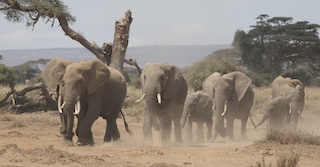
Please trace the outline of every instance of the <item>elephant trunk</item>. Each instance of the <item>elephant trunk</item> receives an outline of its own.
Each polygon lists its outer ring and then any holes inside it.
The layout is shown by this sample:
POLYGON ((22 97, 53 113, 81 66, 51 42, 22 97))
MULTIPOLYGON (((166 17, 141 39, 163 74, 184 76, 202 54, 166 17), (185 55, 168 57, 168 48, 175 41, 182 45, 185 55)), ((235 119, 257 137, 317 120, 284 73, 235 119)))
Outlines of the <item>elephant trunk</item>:
POLYGON ((62 122, 63 126, 66 126, 66 130, 65 135, 64 133, 66 139, 72 139, 73 135, 74 135, 73 131, 74 117, 74 113, 73 115, 74 109, 74 104, 72 104, 66 103, 64 107, 63 114, 63 116, 64 114, 66 119, 64 120, 67 122, 63 123, 62 122))
POLYGON ((262 119, 255 127, 258 127, 266 121, 270 116, 269 110, 268 112, 267 110, 262 119))
POLYGON ((184 127, 188 116, 189 116, 190 112, 188 109, 184 108, 181 118, 180 123, 180 127, 183 128, 184 127))
POLYGON ((213 135, 213 139, 211 140, 215 140, 220 133, 221 138, 226 136, 226 128, 224 126, 224 115, 226 111, 226 108, 225 101, 221 100, 215 102, 216 115, 215 119, 216 117, 215 127, 215 131, 213 135))
POLYGON ((74 115, 76 100, 76 94, 74 93, 67 93, 64 99, 63 114, 64 115, 66 119, 64 120, 67 122, 61 123, 66 126, 66 133, 64 135, 66 140, 67 139, 72 140, 73 135, 74 135, 73 131, 74 119, 74 115))
POLYGON ((156 116, 156 106, 155 108, 156 103, 156 99, 155 92, 154 94, 150 94, 146 95, 146 110, 148 113, 150 120, 150 126, 152 125, 157 131, 160 130, 160 126, 158 120, 156 116))

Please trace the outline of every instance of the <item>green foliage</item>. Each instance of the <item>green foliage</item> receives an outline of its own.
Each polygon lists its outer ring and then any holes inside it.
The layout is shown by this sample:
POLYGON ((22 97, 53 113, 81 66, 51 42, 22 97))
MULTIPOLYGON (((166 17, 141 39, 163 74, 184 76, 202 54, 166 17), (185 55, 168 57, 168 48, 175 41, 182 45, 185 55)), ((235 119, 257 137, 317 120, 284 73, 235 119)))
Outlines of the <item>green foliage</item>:
POLYGON ((224 50, 220 50, 213 53, 203 60, 192 65, 193 66, 189 69, 190 71, 187 75, 187 79, 190 87, 195 91, 203 89, 202 88, 202 84, 205 78, 212 74, 214 72, 218 72, 222 75, 230 72, 238 70, 242 70, 239 65, 239 62, 236 62, 237 58, 237 52, 233 49, 222 49, 224 50))
POLYGON ((296 79, 299 79, 304 85, 309 86, 311 83, 311 77, 309 73, 307 73, 309 72, 302 69, 301 69, 291 72, 286 73, 281 76, 286 77, 288 77, 296 79))
POLYGON ((267 87, 271 85, 272 79, 270 77, 269 73, 259 73, 249 70, 247 73, 247 74, 252 80, 252 84, 253 84, 258 87, 267 87))
POLYGON ((281 72, 289 68, 295 69, 300 65, 306 66, 306 65, 310 66, 312 70, 320 69, 319 63, 320 61, 320 40, 318 34, 319 24, 312 24, 306 21, 302 21, 294 23, 292 17, 275 17, 271 18, 267 15, 264 14, 259 16, 255 19, 257 20, 256 25, 251 26, 251 30, 247 32, 247 33, 241 30, 236 31, 234 38, 233 45, 240 53, 244 64, 248 69, 256 72, 257 73, 270 73, 270 78, 274 78, 282 73, 281 72))
POLYGON ((4 8, 0 12, 3 12, 5 15, 5 19, 12 22, 26 22, 27 27, 28 26, 33 26, 39 18, 46 19, 53 19, 63 14, 70 23, 75 22, 75 17, 70 14, 68 10, 69 10, 67 6, 63 4, 63 2, 59 0, 40 0, 42 1, 36 0, 20 0, 14 5, 10 5, 11 2, 5 1, 0 1, 0 8, 4 8))
POLYGON ((9 67, 5 66, 4 64, 0 64, 0 79, 8 79, 10 81, 14 81, 16 80, 16 76, 14 75, 13 70, 9 67))

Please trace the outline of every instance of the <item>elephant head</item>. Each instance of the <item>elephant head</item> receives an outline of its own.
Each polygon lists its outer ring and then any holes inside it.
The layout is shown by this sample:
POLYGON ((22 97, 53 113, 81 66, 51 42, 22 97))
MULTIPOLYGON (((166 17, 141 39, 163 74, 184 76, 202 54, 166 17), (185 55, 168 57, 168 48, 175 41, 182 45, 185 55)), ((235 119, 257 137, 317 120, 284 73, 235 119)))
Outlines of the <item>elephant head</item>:
POLYGON ((295 129, 297 125, 298 119, 303 110, 305 101, 304 98, 304 86, 302 82, 297 79, 292 79, 289 77, 283 78, 285 77, 279 76, 272 81, 272 94, 273 98, 276 97, 280 96, 285 98, 289 103, 290 107, 290 113, 288 118, 288 122, 290 122, 292 128, 295 129))
POLYGON ((264 105, 262 109, 265 113, 263 117, 259 123, 255 126, 257 127, 264 123, 268 118, 269 120, 269 126, 268 130, 275 129, 279 129, 283 127, 283 123, 285 118, 288 117, 289 113, 289 105, 288 101, 284 98, 280 96, 275 98, 274 98, 267 101, 264 105))
POLYGON ((175 66, 168 64, 152 63, 148 63, 145 67, 142 73, 140 78, 141 80, 142 90, 146 99, 146 114, 148 118, 150 121, 150 127, 151 125, 157 130, 161 129, 158 120, 156 116, 156 107, 154 106, 161 104, 163 100, 172 98, 175 94, 175 87, 174 81, 176 73, 177 70, 175 66))
POLYGON ((305 102, 304 98, 305 94, 304 95, 304 90, 301 85, 297 85, 297 86, 293 88, 288 86, 285 88, 286 90, 285 98, 289 103, 290 108, 289 113, 288 122, 290 122, 292 128, 295 129, 296 129, 298 121, 298 119, 303 111, 305 102))
MULTIPOLYGON (((59 104, 58 108, 63 108, 62 119, 62 127, 60 131, 66 137, 64 138, 68 140, 72 143, 74 115, 75 108, 75 104, 79 102, 82 96, 88 96, 94 94, 106 81, 110 74, 109 70, 103 62, 97 59, 89 61, 80 61, 72 62, 58 58, 55 58, 48 62, 43 72, 42 76, 49 90, 53 92, 58 92, 59 99, 58 104, 59 104), (63 100, 63 104, 61 104, 61 100, 63 100)), ((77 111, 80 112, 80 107, 77 111)))
POLYGON ((196 92, 191 94, 190 94, 187 96, 185 101, 182 115, 180 123, 182 129, 184 127, 187 119, 189 115, 194 114, 196 114, 202 112, 207 112, 202 110, 204 110, 206 106, 211 106, 212 109, 212 103, 211 99, 209 99, 208 95, 203 92, 199 91, 196 92))
POLYGON ((251 84, 251 79, 244 74, 240 72, 235 71, 222 76, 218 73, 214 73, 205 79, 203 85, 203 89, 210 95, 214 102, 214 106, 213 108, 215 115, 216 120, 215 125, 215 132, 213 136, 213 141, 220 133, 220 136, 225 137, 226 135, 226 129, 224 126, 224 117, 227 112, 236 110, 239 105, 240 100, 241 101, 251 84))

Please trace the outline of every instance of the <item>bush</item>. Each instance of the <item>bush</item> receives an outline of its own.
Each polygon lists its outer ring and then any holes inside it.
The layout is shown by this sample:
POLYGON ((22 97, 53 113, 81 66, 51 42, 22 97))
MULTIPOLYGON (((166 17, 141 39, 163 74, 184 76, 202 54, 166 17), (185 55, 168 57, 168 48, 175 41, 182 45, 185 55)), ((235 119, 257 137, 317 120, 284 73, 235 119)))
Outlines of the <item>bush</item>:
POLYGON ((267 73, 262 73, 262 74, 251 71, 248 71, 247 74, 252 80, 252 82, 255 86, 260 87, 266 87, 270 86, 270 85, 272 81, 269 74, 267 73))
POLYGON ((316 145, 320 145, 320 136, 313 135, 306 132, 301 131, 285 130, 281 131, 273 130, 267 133, 265 141, 268 142, 276 142, 282 144, 297 144, 316 145))
POLYGON ((188 81, 190 86, 193 90, 194 91, 201 90, 202 88, 202 84, 205 79, 206 78, 210 75, 215 72, 219 72, 221 75, 234 71, 240 70, 239 66, 238 68, 235 62, 229 59, 223 59, 219 61, 205 59, 205 60, 202 61, 194 64, 189 73, 188 77, 188 81))
POLYGON ((305 85, 310 85, 311 83, 311 78, 310 74, 306 71, 302 69, 297 69, 299 70, 296 70, 292 72, 290 72, 283 74, 283 77, 289 77, 294 79, 298 79, 305 85))

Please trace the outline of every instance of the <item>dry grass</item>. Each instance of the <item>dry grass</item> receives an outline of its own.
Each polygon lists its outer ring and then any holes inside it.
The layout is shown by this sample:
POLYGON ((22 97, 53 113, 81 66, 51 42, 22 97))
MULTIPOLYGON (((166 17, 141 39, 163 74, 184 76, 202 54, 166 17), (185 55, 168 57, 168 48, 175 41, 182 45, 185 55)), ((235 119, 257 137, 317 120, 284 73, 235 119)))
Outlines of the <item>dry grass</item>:
POLYGON ((262 140, 262 142, 275 142, 281 144, 297 144, 316 145, 320 145, 320 136, 314 135, 300 130, 296 131, 290 130, 284 130, 280 131, 274 130, 267 133, 265 140, 262 140))
MULTIPOLYGON (((294 167, 298 166, 298 163, 300 159, 300 156, 298 154, 292 153, 290 154, 292 155, 281 155, 278 159, 276 163, 276 166, 279 167, 294 167)), ((256 166, 252 166, 251 164, 251 167, 272 167, 272 163, 268 163, 268 165, 265 160, 265 156, 264 158, 263 156, 261 162, 256 162, 256 166)))

